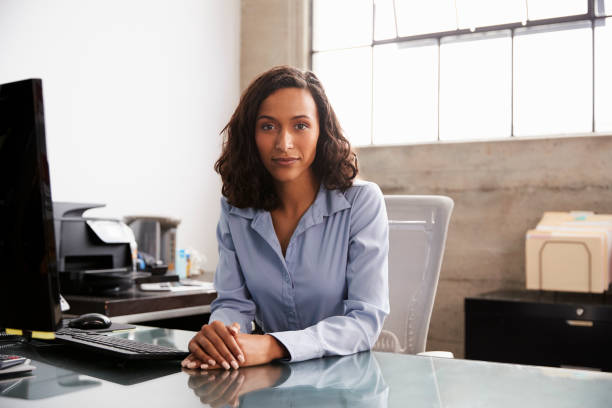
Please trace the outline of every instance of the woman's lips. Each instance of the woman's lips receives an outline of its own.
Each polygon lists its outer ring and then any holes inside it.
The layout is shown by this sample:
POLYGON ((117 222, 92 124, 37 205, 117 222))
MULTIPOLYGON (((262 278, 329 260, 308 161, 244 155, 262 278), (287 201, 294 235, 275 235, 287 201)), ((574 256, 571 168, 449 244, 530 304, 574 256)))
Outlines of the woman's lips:
POLYGON ((299 160, 298 158, 294 157, 290 157, 284 158, 273 158, 272 161, 277 164, 283 166, 289 166, 293 164, 299 160))

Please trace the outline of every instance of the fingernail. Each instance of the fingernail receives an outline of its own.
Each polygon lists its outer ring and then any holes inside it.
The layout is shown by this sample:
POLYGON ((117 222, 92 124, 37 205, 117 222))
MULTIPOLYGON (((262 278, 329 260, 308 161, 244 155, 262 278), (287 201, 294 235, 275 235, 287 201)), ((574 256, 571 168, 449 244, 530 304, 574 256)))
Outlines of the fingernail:
POLYGON ((208 363, 210 366, 214 366, 215 365, 215 361, 211 359, 212 360, 208 360, 208 363))
POLYGON ((208 369, 208 365, 206 364, 201 364, 200 368, 203 369, 208 369))
POLYGON ((181 366, 184 367, 186 366, 187 362, 188 361, 184 360, 181 362, 181 366))
POLYGON ((189 367, 187 368, 194 368, 196 367, 196 363, 194 362, 189 362, 187 366, 189 367))
POLYGON ((223 368, 226 368, 224 369, 229 370, 230 367, 228 363, 224 361, 222 364, 223 368))
POLYGON ((231 365, 234 369, 238 369, 239 367, 238 363, 235 361, 231 361, 231 365))
POLYGON ((246 362, 245 361, 245 359, 243 355, 239 355, 238 358, 238 360, 242 363, 246 362))

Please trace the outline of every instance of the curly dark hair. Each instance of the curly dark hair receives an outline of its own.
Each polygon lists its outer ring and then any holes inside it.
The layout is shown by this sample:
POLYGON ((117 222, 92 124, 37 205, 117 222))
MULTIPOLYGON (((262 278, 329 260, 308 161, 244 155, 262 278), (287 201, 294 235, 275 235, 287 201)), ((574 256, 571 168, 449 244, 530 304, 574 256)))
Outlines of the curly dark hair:
POLYGON ((222 194, 226 197, 229 204, 239 208, 251 207, 270 211, 278 207, 280 202, 275 189, 273 178, 264 166, 255 142, 256 119, 262 102, 270 95, 279 89, 288 88, 308 89, 317 107, 319 122, 319 136, 312 168, 315 176, 327 189, 339 189, 343 191, 350 187, 358 173, 357 158, 342 130, 321 83, 314 73, 287 66, 278 66, 258 76, 243 93, 239 103, 229 122, 221 132, 224 136, 222 152, 214 167, 216 172, 220 174, 222 179, 222 194))

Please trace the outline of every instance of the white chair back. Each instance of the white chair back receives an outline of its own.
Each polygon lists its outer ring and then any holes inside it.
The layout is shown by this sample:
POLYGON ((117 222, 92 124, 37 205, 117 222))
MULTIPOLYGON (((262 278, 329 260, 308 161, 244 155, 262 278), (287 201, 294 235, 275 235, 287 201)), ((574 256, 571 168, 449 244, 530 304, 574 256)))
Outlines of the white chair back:
POLYGON ((386 195, 385 200, 389 222, 389 290, 391 311, 384 324, 382 332, 373 350, 416 354, 425 351, 426 341, 445 245, 448 226, 454 203, 449 197, 441 196, 386 195))

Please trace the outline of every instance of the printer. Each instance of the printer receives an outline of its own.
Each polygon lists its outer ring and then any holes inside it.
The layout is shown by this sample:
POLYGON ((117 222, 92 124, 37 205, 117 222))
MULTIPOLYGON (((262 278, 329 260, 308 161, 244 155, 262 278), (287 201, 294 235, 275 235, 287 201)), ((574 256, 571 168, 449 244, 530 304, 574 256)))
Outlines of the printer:
POLYGON ((135 271, 135 259, 137 255, 136 241, 132 230, 119 219, 86 217, 82 214, 88 210, 94 208, 104 207, 104 204, 94 204, 63 202, 54 202, 53 207, 58 271, 62 293, 80 294, 89 293, 97 293, 106 294, 131 288, 135 283, 137 278, 141 278, 150 274, 135 271))

